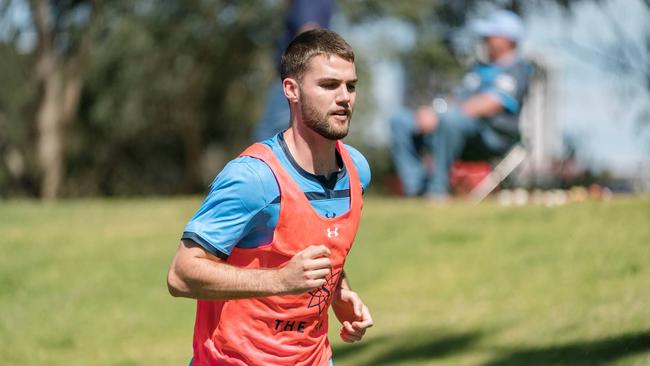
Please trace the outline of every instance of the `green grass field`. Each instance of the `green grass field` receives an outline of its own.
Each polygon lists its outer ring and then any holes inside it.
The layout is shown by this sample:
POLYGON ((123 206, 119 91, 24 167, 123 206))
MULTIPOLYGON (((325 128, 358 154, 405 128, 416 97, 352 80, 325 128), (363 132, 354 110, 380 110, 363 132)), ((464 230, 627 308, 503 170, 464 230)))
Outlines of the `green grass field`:
MULTIPOLYGON (((376 323, 363 342, 351 346, 340 343, 334 318, 330 332, 337 365, 650 365, 650 198, 621 198, 608 202, 590 202, 555 208, 534 206, 506 208, 490 203, 477 206, 461 203, 435 208, 418 201, 371 198, 366 200, 362 225, 346 267, 351 283, 370 307, 376 323)), ((165 280, 167 269, 186 221, 201 201, 197 199, 88 200, 47 204, 19 201, 0 202, 0 365, 186 365, 191 353, 194 301, 169 297, 165 280)))

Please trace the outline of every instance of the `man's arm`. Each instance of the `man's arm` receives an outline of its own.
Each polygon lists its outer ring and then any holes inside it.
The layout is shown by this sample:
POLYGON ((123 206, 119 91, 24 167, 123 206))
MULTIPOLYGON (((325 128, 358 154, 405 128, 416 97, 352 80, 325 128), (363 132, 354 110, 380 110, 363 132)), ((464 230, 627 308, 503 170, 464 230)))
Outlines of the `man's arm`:
POLYGON ((490 93, 482 93, 471 97, 462 103, 461 107, 465 115, 475 119, 494 116, 504 110, 503 104, 497 95, 490 93))
MULTIPOLYGON (((491 93, 483 93, 474 96, 468 99, 461 104, 461 108, 464 114, 471 118, 475 119, 494 116, 504 110, 502 102, 497 96, 491 93)), ((439 122, 439 117, 431 105, 418 107, 415 112, 415 122, 417 131, 424 134, 430 133, 436 130, 439 122)))
POLYGON ((361 340, 365 334, 367 328, 372 327, 374 323, 367 306, 363 303, 358 294, 351 290, 347 277, 343 271, 343 277, 332 302, 332 307, 337 319, 341 322, 342 326, 340 334, 341 339, 346 342, 351 343, 361 340))
POLYGON ((485 91, 479 94, 471 97, 462 104, 462 108, 465 114, 473 118, 488 118, 505 111, 512 113, 517 113, 521 107, 521 102, 528 86, 531 73, 530 67, 526 64, 522 62, 518 62, 507 70, 502 72, 493 79, 485 91))
POLYGON ((298 253, 282 267, 271 269, 245 269, 229 265, 222 260, 206 251, 198 245, 190 240, 182 240, 170 266, 167 278, 168 288, 171 295, 177 297, 186 297, 198 299, 231 299, 302 293, 321 286, 325 283, 325 277, 331 272, 330 250, 324 246, 311 246, 298 253))

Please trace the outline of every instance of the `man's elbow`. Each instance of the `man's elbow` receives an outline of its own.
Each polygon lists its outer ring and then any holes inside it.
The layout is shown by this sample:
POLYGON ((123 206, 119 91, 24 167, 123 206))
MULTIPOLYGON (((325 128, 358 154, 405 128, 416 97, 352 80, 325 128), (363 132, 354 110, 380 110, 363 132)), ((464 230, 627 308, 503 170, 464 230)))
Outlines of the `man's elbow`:
POLYGON ((170 269, 167 276, 167 285, 169 293, 173 297, 188 297, 189 293, 188 287, 185 283, 173 269, 170 269))

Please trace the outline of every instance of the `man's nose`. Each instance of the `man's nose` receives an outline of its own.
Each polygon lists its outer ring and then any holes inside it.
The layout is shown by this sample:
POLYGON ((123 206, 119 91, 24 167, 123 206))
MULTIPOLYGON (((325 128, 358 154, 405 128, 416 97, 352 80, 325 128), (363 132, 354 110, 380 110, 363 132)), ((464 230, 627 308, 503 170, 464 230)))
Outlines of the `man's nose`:
POLYGON ((349 102, 351 98, 351 94, 348 89, 346 85, 342 85, 338 88, 336 96, 336 102, 339 103, 349 103, 349 102))

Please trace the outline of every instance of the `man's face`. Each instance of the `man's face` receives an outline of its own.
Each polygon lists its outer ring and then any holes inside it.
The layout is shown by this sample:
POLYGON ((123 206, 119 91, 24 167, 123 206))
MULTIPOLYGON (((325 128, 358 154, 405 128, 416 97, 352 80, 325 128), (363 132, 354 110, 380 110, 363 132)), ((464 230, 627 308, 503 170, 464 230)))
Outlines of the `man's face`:
POLYGON ((345 60, 337 56, 318 55, 312 58, 306 71, 298 83, 300 92, 299 106, 305 125, 325 138, 331 140, 343 139, 348 133, 349 128, 356 97, 356 87, 357 77, 354 63, 345 60))
POLYGON ((484 42, 487 50, 488 56, 491 61, 495 61, 502 55, 506 53, 511 51, 515 46, 512 40, 506 37, 502 36, 495 35, 492 35, 484 37, 484 42))

